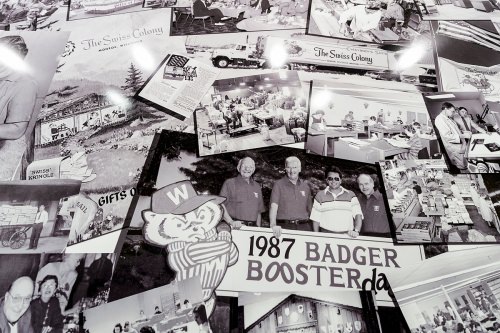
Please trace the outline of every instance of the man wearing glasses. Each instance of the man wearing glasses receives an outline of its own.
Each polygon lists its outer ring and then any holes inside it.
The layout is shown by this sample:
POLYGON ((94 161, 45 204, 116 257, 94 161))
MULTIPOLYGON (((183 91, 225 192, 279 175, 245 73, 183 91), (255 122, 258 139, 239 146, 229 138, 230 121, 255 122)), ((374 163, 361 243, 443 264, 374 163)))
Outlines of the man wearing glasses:
POLYGON ((328 232, 333 233, 347 234, 353 238, 358 237, 361 229, 363 216, 359 202, 356 196, 353 192, 342 187, 342 175, 339 169, 335 167, 331 167, 326 169, 325 174, 327 185, 325 189, 318 192, 315 197, 310 217, 313 222, 314 231, 328 232))
POLYGON ((31 323, 31 313, 29 309, 34 290, 34 284, 31 278, 26 276, 24 276, 15 280, 11 285, 6 293, 4 298, 0 300, 0 332, 5 333, 34 333, 31 323))

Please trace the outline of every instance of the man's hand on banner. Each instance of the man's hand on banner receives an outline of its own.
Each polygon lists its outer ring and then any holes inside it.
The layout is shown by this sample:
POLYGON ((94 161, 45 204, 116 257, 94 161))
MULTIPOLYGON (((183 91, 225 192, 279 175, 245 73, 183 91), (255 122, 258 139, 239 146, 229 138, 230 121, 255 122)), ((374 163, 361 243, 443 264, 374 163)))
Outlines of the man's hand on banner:
POLYGON ((353 238, 357 238, 359 236, 359 232, 355 230, 350 230, 349 232, 348 230, 348 235, 353 238))
POLYGON ((282 230, 281 226, 275 225, 276 226, 272 226, 273 233, 276 238, 280 238, 282 230))
POLYGON ((234 220, 231 225, 234 229, 240 229, 242 226, 242 222, 240 221, 234 220))

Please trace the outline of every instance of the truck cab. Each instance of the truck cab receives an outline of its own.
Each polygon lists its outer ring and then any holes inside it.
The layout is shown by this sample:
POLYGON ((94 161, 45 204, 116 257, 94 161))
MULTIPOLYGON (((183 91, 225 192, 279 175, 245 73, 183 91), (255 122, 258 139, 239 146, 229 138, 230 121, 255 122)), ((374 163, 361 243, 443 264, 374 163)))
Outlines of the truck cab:
POLYGON ((260 67, 265 61, 259 57, 256 49, 253 45, 247 44, 237 44, 234 48, 226 49, 218 49, 213 51, 211 58, 214 66, 221 68, 225 68, 231 65, 235 67, 251 67, 255 66, 260 67))

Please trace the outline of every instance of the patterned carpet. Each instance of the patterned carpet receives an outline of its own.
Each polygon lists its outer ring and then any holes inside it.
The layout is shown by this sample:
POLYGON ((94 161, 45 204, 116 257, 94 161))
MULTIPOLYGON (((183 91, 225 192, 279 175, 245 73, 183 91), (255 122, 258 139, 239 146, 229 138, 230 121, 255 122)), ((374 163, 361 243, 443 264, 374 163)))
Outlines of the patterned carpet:
POLYGON ((181 15, 176 22, 172 23, 171 35, 176 36, 188 35, 207 34, 231 33, 241 31, 235 26, 240 20, 233 18, 229 20, 224 21, 225 25, 219 26, 215 25, 208 19, 205 20, 205 28, 204 28, 202 20, 194 20, 191 25, 192 18, 187 16, 186 14, 181 14, 181 15))

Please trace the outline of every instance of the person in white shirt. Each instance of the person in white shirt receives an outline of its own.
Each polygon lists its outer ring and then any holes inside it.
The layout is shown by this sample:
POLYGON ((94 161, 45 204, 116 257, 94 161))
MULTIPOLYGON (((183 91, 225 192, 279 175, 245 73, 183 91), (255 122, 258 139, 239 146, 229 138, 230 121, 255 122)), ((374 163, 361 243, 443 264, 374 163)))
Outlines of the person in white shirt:
POLYGON ((40 235, 45 225, 47 224, 48 220, 48 213, 45 209, 45 205, 40 205, 38 213, 36 215, 34 225, 33 223, 32 231, 30 239, 29 249, 35 249, 37 248, 40 235))
POLYGON ((337 168, 333 167, 327 169, 325 173, 327 185, 325 189, 318 192, 315 197, 310 217, 313 222, 313 230, 316 231, 348 234, 350 236, 354 238, 359 236, 362 224, 363 216, 360 204, 355 194, 351 191, 346 189, 341 186, 342 180, 341 172, 337 168))
POLYGON ((365 5, 358 5, 350 8, 341 14, 339 20, 340 28, 340 32, 346 35, 347 31, 347 22, 351 20, 350 28, 354 35, 353 39, 371 40, 371 38, 362 35, 370 30, 378 28, 379 23, 382 17, 382 14, 380 10, 380 1, 376 0, 367 0, 365 5))
POLYGON ((466 145, 464 139, 466 138, 470 138, 472 132, 462 132, 456 123, 453 119, 455 112, 455 106, 448 102, 442 103, 442 105, 440 114, 435 118, 434 124, 438 131, 451 163, 460 170, 467 170, 467 163, 464 156, 466 145))
POLYGON ((464 107, 459 107, 458 112, 454 115, 453 119, 457 124, 459 127, 463 132, 486 133, 486 131, 473 121, 466 108, 464 107))

